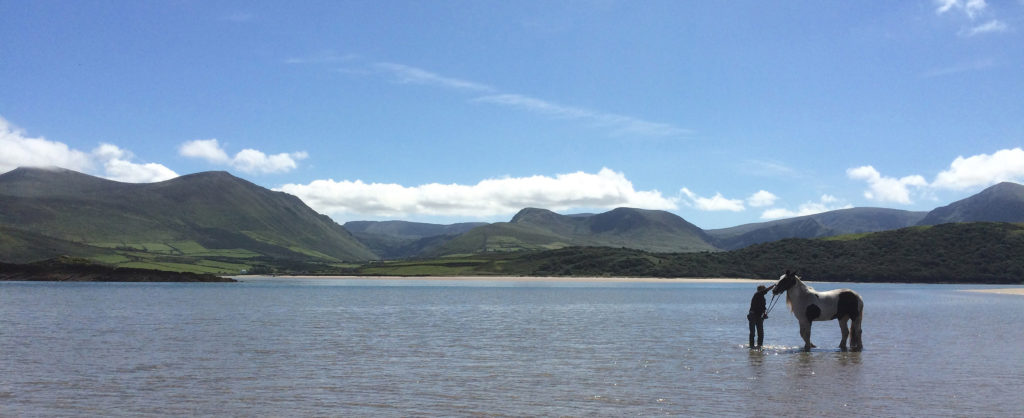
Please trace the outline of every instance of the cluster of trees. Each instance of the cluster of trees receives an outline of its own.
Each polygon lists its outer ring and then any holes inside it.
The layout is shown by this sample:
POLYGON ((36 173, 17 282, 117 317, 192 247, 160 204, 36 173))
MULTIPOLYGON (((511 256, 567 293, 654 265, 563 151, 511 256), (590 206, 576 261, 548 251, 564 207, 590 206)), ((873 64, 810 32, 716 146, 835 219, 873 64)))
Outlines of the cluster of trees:
POLYGON ((963 223, 909 228, 857 236, 838 237, 833 239, 787 239, 728 252, 660 254, 626 249, 579 247, 523 255, 510 262, 512 270, 535 275, 683 277, 741 277, 775 279, 786 269, 797 270, 807 279, 823 281, 963 283, 1024 283, 1024 225, 1007 223, 963 223))

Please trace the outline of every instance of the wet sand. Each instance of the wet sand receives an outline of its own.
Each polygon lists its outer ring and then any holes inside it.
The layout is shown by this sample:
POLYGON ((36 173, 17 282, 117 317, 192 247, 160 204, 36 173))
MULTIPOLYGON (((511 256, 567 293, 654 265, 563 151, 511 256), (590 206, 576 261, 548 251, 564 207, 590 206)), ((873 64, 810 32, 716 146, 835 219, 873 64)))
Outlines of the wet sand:
POLYGON ((1024 288, 999 288, 995 289, 976 289, 965 290, 963 291, 970 292, 985 293, 1004 294, 1019 295, 1024 296, 1024 288))
MULTIPOLYGON (((548 277, 492 276, 309 276, 295 275, 293 276, 272 276, 276 278, 314 279, 335 280, 411 280, 434 281, 482 281, 505 282, 569 282, 592 283, 623 283, 627 282, 638 283, 766 283, 774 280, 764 280, 737 278, 640 278, 618 277, 548 277)), ((232 276, 232 278, 240 279, 269 276, 232 276)))

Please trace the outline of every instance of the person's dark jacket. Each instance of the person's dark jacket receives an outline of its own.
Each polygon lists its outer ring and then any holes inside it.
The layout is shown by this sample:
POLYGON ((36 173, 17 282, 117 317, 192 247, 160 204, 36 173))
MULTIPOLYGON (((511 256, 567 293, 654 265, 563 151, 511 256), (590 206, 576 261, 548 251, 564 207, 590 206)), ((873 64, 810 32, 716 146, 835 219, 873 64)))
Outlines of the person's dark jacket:
POLYGON ((754 319, 761 318, 765 313, 767 308, 766 307, 765 295, 766 295, 769 289, 765 289, 764 291, 756 291, 751 300, 750 309, 748 313, 748 319, 754 319))

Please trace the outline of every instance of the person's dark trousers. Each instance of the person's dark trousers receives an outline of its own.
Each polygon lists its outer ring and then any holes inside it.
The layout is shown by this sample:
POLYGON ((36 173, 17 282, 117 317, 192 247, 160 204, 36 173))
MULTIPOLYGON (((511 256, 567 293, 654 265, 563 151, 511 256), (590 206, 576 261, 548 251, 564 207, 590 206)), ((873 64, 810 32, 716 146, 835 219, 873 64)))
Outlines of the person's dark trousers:
POLYGON ((757 345, 758 347, 763 345, 764 334, 763 325, 764 319, 760 317, 756 317, 754 318, 748 318, 749 326, 749 341, 750 347, 755 347, 754 343, 755 333, 755 329, 757 334, 757 345))

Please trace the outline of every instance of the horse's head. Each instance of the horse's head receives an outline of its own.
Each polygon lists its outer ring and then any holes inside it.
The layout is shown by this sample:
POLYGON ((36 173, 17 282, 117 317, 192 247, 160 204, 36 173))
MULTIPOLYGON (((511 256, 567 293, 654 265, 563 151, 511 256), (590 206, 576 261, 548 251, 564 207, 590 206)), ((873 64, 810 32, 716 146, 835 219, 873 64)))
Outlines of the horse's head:
POLYGON ((780 294, 786 291, 794 285, 795 285, 799 277, 793 272, 786 270, 785 274, 781 275, 779 280, 776 284, 772 291, 774 295, 780 294))

